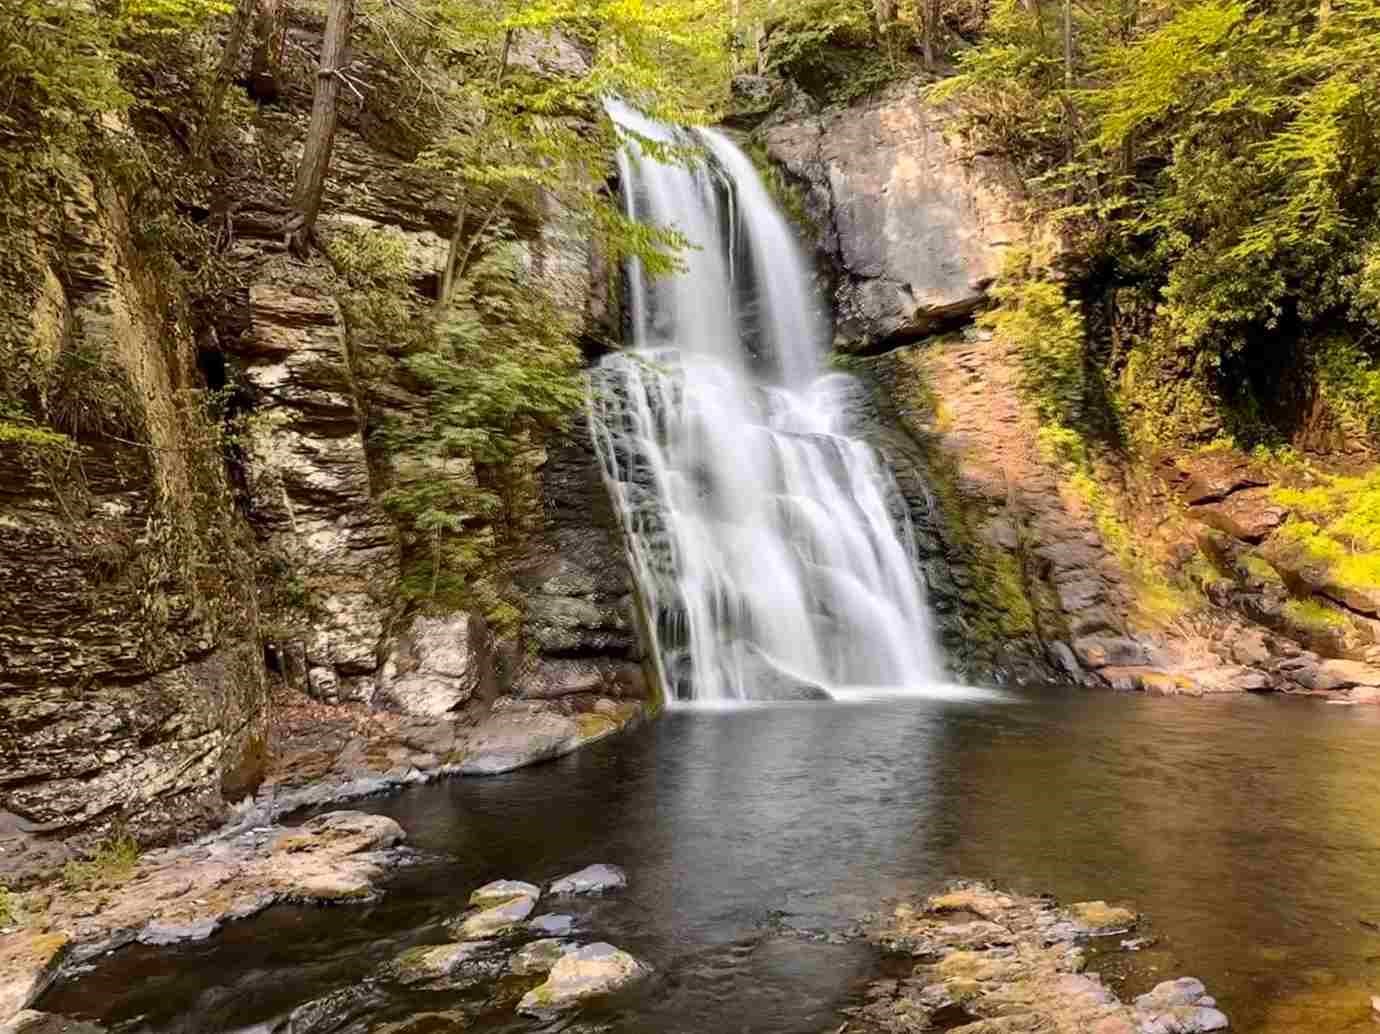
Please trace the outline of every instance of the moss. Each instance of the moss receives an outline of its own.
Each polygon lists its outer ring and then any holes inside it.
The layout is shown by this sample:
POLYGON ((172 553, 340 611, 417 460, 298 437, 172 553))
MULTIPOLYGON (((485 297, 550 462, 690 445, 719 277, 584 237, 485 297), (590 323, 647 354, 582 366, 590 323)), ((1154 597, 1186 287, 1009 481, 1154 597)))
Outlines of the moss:
POLYGON ((1243 555, 1237 562, 1237 567, 1243 572, 1247 579, 1266 585, 1283 585, 1283 580, 1275 567, 1262 557, 1253 553, 1243 555))
POLYGON ((1326 634, 1346 628, 1350 624, 1344 615, 1316 599, 1293 599, 1286 603, 1282 611, 1285 619, 1295 626, 1316 634, 1326 634))
POLYGON ((0 927, 6 927, 18 922, 18 904, 14 896, 4 885, 0 885, 0 927))
POLYGON ((584 713, 576 716, 578 735, 581 740, 591 740, 615 731, 619 728, 619 723, 614 719, 606 715, 594 713, 584 713))
POLYGON ((819 227, 809 213, 804 192, 798 184, 791 180, 785 169, 771 159, 764 144, 756 138, 751 138, 743 149, 756 168, 765 188, 803 238, 812 240, 819 235, 819 227))
POLYGON ((1342 587, 1373 589, 1380 586, 1380 467, 1360 477, 1335 477, 1323 475, 1321 483, 1303 488, 1280 487, 1272 493, 1275 501, 1291 509, 1296 515, 1275 534, 1279 544, 1297 553, 1307 563, 1325 572, 1327 579, 1342 587))
POLYGON ((64 886, 71 891, 110 888, 124 883, 133 875, 138 863, 140 852, 137 842, 127 834, 115 834, 97 848, 88 859, 70 861, 63 867, 62 878, 64 886))

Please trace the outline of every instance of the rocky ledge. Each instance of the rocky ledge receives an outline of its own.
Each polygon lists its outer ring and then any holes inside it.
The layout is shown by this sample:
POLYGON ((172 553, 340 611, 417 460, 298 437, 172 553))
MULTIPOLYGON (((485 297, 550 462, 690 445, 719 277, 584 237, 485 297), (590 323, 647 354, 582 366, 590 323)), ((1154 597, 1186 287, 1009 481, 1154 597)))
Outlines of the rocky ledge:
POLYGON ((1033 898, 999 892, 983 884, 959 884, 919 905, 903 904, 868 930, 868 938, 884 951, 911 964, 909 975, 876 980, 867 987, 863 1003, 848 1010, 839 1034, 1020 1034, 1037 1031, 1049 1034, 1198 1034, 1229 1029, 1229 1022, 1197 979, 1167 980, 1129 1003, 1121 1001, 1097 974, 1085 972, 1085 943, 1092 937, 1121 935, 1135 928, 1139 917, 1131 910, 1089 901, 1062 908, 1049 898, 1033 898))
POLYGON ((229 921, 244 918, 282 901, 327 904, 355 903, 373 899, 380 876, 407 858, 402 828, 390 818, 348 811, 322 813, 298 827, 262 827, 150 853, 138 860, 132 873, 118 882, 95 879, 90 886, 52 895, 41 912, 21 929, 0 935, 0 1023, 18 1024, 24 1010, 66 969, 133 942, 158 945, 205 939, 229 921))

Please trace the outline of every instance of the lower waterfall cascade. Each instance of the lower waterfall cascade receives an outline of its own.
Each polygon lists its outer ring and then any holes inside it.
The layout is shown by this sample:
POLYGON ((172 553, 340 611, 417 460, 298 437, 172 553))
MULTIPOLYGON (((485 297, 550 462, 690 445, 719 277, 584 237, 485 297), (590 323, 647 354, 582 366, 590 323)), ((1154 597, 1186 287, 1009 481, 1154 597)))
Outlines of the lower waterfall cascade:
POLYGON ((634 221, 678 230, 688 241, 678 274, 652 280, 633 259, 626 266, 632 348, 606 356, 591 376, 590 426, 612 500, 620 516, 658 670, 671 703, 713 704, 747 700, 828 699, 855 690, 914 690, 944 680, 914 551, 909 515, 889 470, 874 448, 848 433, 848 407, 859 385, 825 364, 826 330, 811 272, 789 227, 745 153, 718 130, 673 130, 615 101, 608 110, 624 134, 619 164, 627 215, 634 221), (642 152, 638 139, 703 148, 704 160, 672 165, 642 152))

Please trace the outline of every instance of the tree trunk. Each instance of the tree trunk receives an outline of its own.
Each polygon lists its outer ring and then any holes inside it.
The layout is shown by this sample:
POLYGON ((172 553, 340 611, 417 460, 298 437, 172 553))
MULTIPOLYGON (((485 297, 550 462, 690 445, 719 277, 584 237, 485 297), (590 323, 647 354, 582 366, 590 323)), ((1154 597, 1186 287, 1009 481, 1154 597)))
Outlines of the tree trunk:
POLYGON ((303 220, 295 244, 300 248, 311 234, 321 203, 325 180, 329 168, 338 115, 337 106, 341 82, 339 72, 348 47, 354 10, 354 0, 330 0, 315 89, 310 123, 299 166, 293 198, 293 207, 302 214, 303 220))
POLYGON ((258 0, 254 28, 254 48, 252 58, 249 90, 252 97, 260 103, 270 103, 276 100, 280 93, 280 76, 286 36, 285 25, 287 6, 285 0, 258 0))
POLYGON ((226 93, 238 66, 239 56, 254 9, 254 0, 238 0, 232 16, 223 51, 213 80, 205 114, 194 145, 194 151, 197 157, 204 155, 217 128, 226 93))
POLYGON ((927 72, 934 72, 936 67, 935 48, 940 12, 939 0, 917 0, 917 5, 920 23, 920 34, 924 67, 927 72))
POLYGON ((891 29, 896 18, 897 0, 875 0, 874 8, 875 28, 878 40, 884 43, 889 43, 891 36, 891 29))

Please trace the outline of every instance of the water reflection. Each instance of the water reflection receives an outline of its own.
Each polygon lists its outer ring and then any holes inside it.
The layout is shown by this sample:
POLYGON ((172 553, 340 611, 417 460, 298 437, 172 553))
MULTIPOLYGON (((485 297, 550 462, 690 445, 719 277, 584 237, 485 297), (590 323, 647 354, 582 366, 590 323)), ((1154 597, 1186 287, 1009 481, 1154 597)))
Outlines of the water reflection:
MULTIPOLYGON (((402 822, 414 844, 445 859, 410 872, 381 904, 360 910, 278 909, 202 945, 175 952, 129 951, 49 999, 45 1008, 121 1021, 128 1030, 211 1032, 256 1024, 326 990, 350 984, 411 943, 440 937, 438 921, 458 911, 469 888, 495 877, 545 880, 591 862, 612 860, 629 868, 633 882, 624 896, 580 906, 584 929, 648 959, 661 973, 655 985, 607 1019, 617 1031, 782 1033, 821 1028, 872 963, 861 948, 763 936, 781 924, 836 932, 882 900, 965 874, 1060 897, 1128 899, 1150 916, 1161 943, 1149 952, 1099 961, 1132 992, 1167 976, 1190 973, 1208 982, 1241 1033, 1313 1034, 1367 1021, 1368 993, 1380 992, 1380 935, 1359 920, 1380 921, 1380 712, 1274 699, 1163 700, 1050 690, 1012 703, 985 699, 913 700, 673 715, 653 727, 544 767, 489 780, 456 781, 369 803, 402 822)), ((524 1029, 507 1021, 478 1029, 524 1029)))

